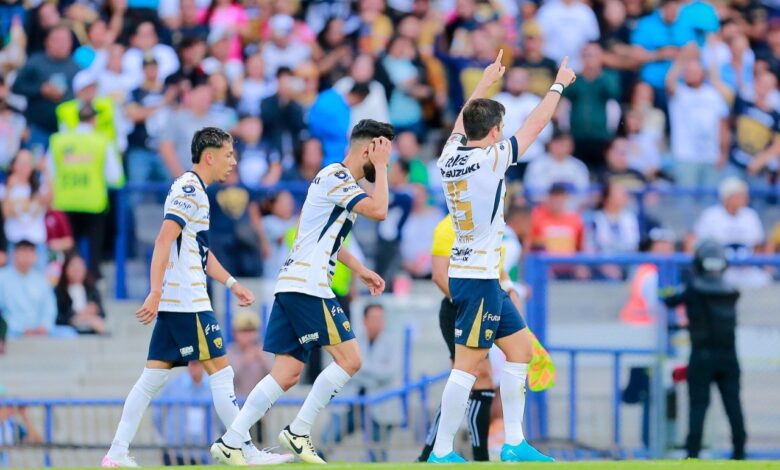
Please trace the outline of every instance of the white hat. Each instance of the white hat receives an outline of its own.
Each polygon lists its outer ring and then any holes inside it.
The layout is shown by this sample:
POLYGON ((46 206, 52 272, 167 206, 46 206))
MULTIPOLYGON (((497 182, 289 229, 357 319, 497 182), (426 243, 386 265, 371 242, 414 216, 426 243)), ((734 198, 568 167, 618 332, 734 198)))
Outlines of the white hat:
POLYGON ((719 196, 721 201, 725 201, 730 197, 734 195, 739 193, 746 192, 748 188, 746 183, 741 179, 737 177, 733 176, 725 179, 720 183, 718 190, 719 196))
POLYGON ((277 34, 284 35, 289 34, 292 30, 294 26, 294 20, 291 16, 282 14, 278 14, 271 17, 269 22, 272 32, 277 34))
POLYGON ((231 33, 225 28, 219 27, 215 27, 217 28, 212 29, 207 38, 207 42, 209 46, 213 45, 218 42, 224 39, 228 39, 231 37, 231 33))
POLYGON ((92 71, 88 70, 82 70, 75 75, 72 86, 74 93, 78 93, 89 86, 97 84, 97 77, 92 71))

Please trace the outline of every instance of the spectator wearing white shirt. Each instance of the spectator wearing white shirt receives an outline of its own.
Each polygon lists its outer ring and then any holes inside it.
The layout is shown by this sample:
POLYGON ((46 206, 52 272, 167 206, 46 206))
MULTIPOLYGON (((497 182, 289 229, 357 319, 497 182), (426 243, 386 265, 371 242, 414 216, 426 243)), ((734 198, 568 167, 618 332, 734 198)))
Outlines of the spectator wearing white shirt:
POLYGON ((598 40, 600 35, 598 21, 591 7, 579 0, 548 0, 539 10, 536 16, 536 20, 541 28, 545 44, 544 55, 559 63, 565 56, 569 56, 569 67, 578 72, 582 69, 580 54, 583 48, 588 42, 598 40))
MULTIPOLYGON (((637 214, 628 208, 630 197, 625 186, 619 182, 613 181, 603 185, 602 198, 598 210, 593 213, 586 236, 588 250, 599 254, 610 255, 634 253, 638 251, 640 239, 639 223, 637 214)), ((623 268, 616 265, 605 265, 598 268, 600 274, 606 278, 615 280, 624 278, 623 268)))
POLYGON ((210 55, 202 61, 201 66, 206 75, 210 75, 217 72, 223 72, 228 79, 230 84, 240 79, 244 72, 244 65, 241 60, 230 57, 231 42, 234 34, 223 28, 215 28, 209 33, 207 41, 210 55))
MULTIPOLYGON (((695 224, 694 234, 698 240, 711 238, 726 246, 727 255, 731 258, 745 258, 751 256, 755 250, 760 250, 765 240, 764 228, 757 212, 748 205, 749 200, 747 184, 741 179, 734 177, 728 177, 719 185, 719 195, 721 203, 705 209, 695 224)), ((732 267, 727 270, 726 277, 728 281, 741 288, 759 287, 765 285, 769 282, 769 276, 758 267, 732 267)))
POLYGON ((363 119, 369 118, 383 122, 389 122, 389 117, 388 102, 385 87, 378 81, 372 79, 375 75, 375 67, 373 58, 367 54, 361 54, 355 59, 350 69, 350 75, 340 79, 334 84, 333 88, 344 95, 348 93, 356 83, 367 83, 369 88, 369 93, 363 101, 351 108, 350 119, 350 129, 358 122, 363 119))
POLYGON ((583 162, 572 156, 574 146, 572 136, 563 132, 554 135, 548 145, 548 153, 535 159, 529 164, 524 177, 524 184, 531 193, 532 200, 537 201, 543 200, 554 183, 565 184, 569 189, 579 193, 586 191, 589 186, 589 171, 583 162))
MULTIPOLYGON (((529 91, 529 72, 523 67, 514 67, 508 71, 505 81, 505 90, 492 98, 505 106, 506 112, 504 116, 505 126, 503 130, 505 136, 512 136, 525 121, 531 112, 541 102, 541 98, 529 91)), ((521 163, 527 163, 544 154, 545 146, 552 136, 553 132, 552 124, 548 123, 537 137, 520 158, 521 163)))
POLYGON ((271 38, 263 48, 262 53, 266 68, 265 72, 267 78, 273 78, 281 67, 287 67, 293 70, 311 58, 312 51, 310 46, 293 40, 293 31, 295 24, 294 20, 291 16, 278 14, 273 16, 269 21, 271 32, 271 38))
POLYGON ((671 150, 675 160, 675 170, 678 186, 685 188, 712 188, 716 186, 719 176, 719 170, 727 162, 729 138, 729 107, 725 99, 713 85, 705 82, 705 71, 697 59, 689 54, 687 58, 675 61, 666 78, 666 86, 669 99, 671 150), (678 80, 682 71, 683 81, 678 80))
POLYGON ((179 59, 174 49, 167 45, 159 43, 159 39, 154 24, 149 21, 142 21, 136 28, 130 40, 130 47, 124 54, 121 67, 132 80, 132 88, 138 88, 144 80, 142 63, 145 55, 150 52, 159 66, 160 79, 164 79, 173 74, 179 69, 179 59))

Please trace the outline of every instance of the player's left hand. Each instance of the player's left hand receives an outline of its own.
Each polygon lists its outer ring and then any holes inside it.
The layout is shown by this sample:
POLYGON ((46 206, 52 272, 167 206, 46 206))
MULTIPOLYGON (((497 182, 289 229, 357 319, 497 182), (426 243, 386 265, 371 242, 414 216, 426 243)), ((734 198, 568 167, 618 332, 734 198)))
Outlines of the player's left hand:
POLYGON ((385 288, 385 281, 376 273, 368 269, 363 270, 359 276, 361 280, 369 289, 371 296, 377 296, 382 294, 385 288))
POLYGON ((248 289, 242 285, 238 281, 231 287, 231 292, 237 297, 240 307, 246 307, 250 306, 254 303, 255 299, 254 295, 251 290, 248 289))

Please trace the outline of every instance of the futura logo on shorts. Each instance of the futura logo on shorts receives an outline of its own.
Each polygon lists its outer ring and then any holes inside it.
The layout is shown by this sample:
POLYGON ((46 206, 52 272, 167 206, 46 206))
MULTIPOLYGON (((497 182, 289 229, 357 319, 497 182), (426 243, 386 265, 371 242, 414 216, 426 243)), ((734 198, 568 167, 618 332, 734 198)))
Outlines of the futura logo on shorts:
POLYGON ((205 335, 209 335, 210 332, 222 331, 219 325, 217 324, 207 324, 204 330, 205 335))
POLYGON ((488 313, 490 312, 487 312, 483 313, 482 321, 485 322, 499 322, 501 319, 501 315, 496 315, 488 313))
POLYGON ((335 306, 333 306, 331 307, 330 312, 332 316, 333 317, 334 317, 339 313, 344 314, 342 307, 333 305, 335 306))

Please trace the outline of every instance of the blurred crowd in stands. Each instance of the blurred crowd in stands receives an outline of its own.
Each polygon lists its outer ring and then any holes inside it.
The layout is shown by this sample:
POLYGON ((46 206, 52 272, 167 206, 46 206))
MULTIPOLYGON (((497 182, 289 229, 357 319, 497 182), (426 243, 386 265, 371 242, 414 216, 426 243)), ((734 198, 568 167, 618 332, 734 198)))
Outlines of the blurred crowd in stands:
MULTIPOLYGON (((366 117, 392 123, 398 132, 390 177, 393 195, 388 219, 377 226, 374 246, 364 251, 354 239, 349 248, 370 259, 387 281, 429 277, 431 233, 444 214, 435 159, 457 113, 500 47, 508 70, 494 97, 506 106, 505 132, 514 132, 552 84, 558 64, 567 55, 578 74, 554 120, 508 175, 508 245, 514 246, 509 268, 520 266, 520 249, 565 254, 581 252, 608 254, 635 253, 661 240, 687 250, 694 238, 714 237, 738 253, 775 252, 780 245, 780 226, 762 215, 775 204, 780 151, 780 4, 773 0, 354 0, 3 0, 0 4, 0 199, 3 203, 0 242, 0 310, 7 335, 66 335, 105 332, 103 307, 95 282, 101 277, 100 260, 109 258, 117 223, 113 213, 117 189, 148 183, 167 184, 190 167, 190 139, 203 126, 222 126, 235 136, 239 166, 226 183, 211 185, 211 248, 235 276, 274 276, 294 236, 296 218, 305 189, 321 167, 342 159, 351 125, 366 117), (638 207, 662 203, 657 192, 705 188, 719 195, 705 211, 699 197, 678 197, 674 209, 690 211, 687 227, 674 231, 638 207), (758 192, 751 207, 747 189, 758 192)), ((555 272, 560 277, 622 279, 628 274, 617 267, 555 272)), ((161 199, 146 189, 129 195, 133 208, 161 199)), ((158 225, 158 220, 135 219, 130 227, 158 225)))

